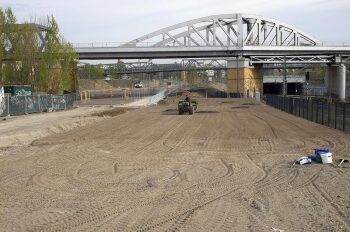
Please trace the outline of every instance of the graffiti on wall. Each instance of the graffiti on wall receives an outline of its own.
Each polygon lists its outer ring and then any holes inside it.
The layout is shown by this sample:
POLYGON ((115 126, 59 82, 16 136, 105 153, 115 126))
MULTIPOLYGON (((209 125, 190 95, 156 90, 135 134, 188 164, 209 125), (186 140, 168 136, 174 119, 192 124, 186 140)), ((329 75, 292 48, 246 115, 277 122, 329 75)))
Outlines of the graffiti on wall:
POLYGON ((25 95, 29 96, 32 95, 32 91, 31 90, 21 89, 15 89, 14 94, 15 95, 25 95))

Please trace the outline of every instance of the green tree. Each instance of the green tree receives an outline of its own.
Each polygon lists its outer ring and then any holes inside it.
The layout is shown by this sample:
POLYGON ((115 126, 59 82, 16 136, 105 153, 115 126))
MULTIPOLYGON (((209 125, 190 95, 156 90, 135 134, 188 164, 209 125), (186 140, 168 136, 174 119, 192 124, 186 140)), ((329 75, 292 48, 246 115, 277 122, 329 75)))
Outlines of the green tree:
POLYGON ((64 46, 63 47, 63 58, 61 61, 61 76, 60 74, 61 80, 60 84, 60 89, 70 91, 75 89, 76 77, 76 63, 77 55, 73 47, 70 43, 64 43, 63 41, 64 46))
POLYGON ((21 84, 31 84, 36 88, 37 78, 38 60, 40 52, 40 45, 38 37, 36 33, 36 29, 33 25, 29 23, 18 25, 18 37, 19 37, 17 42, 16 49, 18 51, 17 56, 17 61, 20 65, 20 67, 17 71, 17 81, 21 84))
POLYGON ((2 76, 3 70, 3 60, 5 55, 4 51, 5 37, 5 16, 4 12, 0 7, 0 85, 2 84, 4 80, 3 79, 3 74, 2 76))
POLYGON ((101 79, 103 78, 104 70, 101 64, 95 65, 89 64, 85 64, 82 69, 82 71, 80 75, 81 78, 88 79, 101 79))
POLYGON ((22 24, 18 24, 15 16, 10 8, 3 10, 0 7, 0 49, 0 81, 6 84, 28 84, 32 85, 34 90, 39 91, 46 91, 56 93, 65 90, 74 90, 76 63, 76 54, 71 44, 67 43, 60 37, 58 25, 53 16, 47 17, 46 22, 47 29, 45 37, 46 44, 42 52, 41 42, 37 33, 37 29, 35 25, 27 22, 22 24), (4 60, 6 53, 8 53, 10 60, 4 60))
POLYGON ((322 81, 324 79, 325 75, 325 67, 320 64, 315 64, 311 66, 310 71, 310 81, 322 81))
MULTIPOLYGON (((16 18, 13 13, 11 9, 12 8, 6 8, 4 14, 4 27, 3 31, 4 41, 3 47, 5 52, 11 53, 13 60, 17 60, 19 52, 17 48, 18 35, 15 32, 15 26, 17 22, 16 18)), ((13 83, 17 82, 17 75, 16 71, 20 66, 17 62, 13 61, 6 61, 3 70, 2 75, 3 73, 3 80, 4 84, 13 83)))
POLYGON ((49 92, 54 93, 60 92, 65 90, 70 91, 74 89, 75 81, 75 76, 76 64, 75 60, 77 56, 71 44, 66 42, 60 37, 58 25, 56 21, 52 15, 47 18, 47 31, 45 37, 46 44, 44 50, 41 55, 41 58, 39 62, 39 82, 38 80, 39 89, 49 92))
POLYGON ((189 71, 188 72, 187 82, 192 85, 198 83, 198 82, 200 78, 200 71, 199 71, 194 68, 195 69, 193 69, 189 71))
POLYGON ((52 15, 47 18, 47 28, 48 28, 46 33, 45 38, 46 43, 45 48, 41 56, 39 63, 39 89, 49 92, 53 93, 57 92, 60 88, 60 67, 61 69, 60 60, 60 54, 62 47, 60 43, 60 39, 58 33, 59 32, 57 23, 52 15))
POLYGON ((125 64, 122 60, 118 60, 116 64, 115 65, 111 65, 108 67, 108 71, 110 75, 114 78, 121 79, 122 77, 122 75, 120 74, 118 74, 118 70, 121 70, 126 69, 126 65, 125 64))

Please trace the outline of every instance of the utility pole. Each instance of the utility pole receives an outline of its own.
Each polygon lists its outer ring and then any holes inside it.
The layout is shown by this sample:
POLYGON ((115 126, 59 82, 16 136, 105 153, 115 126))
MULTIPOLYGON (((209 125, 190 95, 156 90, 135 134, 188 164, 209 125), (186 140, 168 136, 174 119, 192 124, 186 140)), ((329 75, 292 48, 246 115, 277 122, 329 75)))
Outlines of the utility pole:
POLYGON ((237 54, 236 63, 236 73, 237 77, 236 78, 237 92, 238 97, 240 95, 239 92, 239 66, 238 68, 239 64, 239 60, 238 62, 239 57, 237 54))
POLYGON ((287 94, 287 77, 286 62, 286 56, 284 56, 284 65, 283 80, 283 96, 286 96, 287 94))

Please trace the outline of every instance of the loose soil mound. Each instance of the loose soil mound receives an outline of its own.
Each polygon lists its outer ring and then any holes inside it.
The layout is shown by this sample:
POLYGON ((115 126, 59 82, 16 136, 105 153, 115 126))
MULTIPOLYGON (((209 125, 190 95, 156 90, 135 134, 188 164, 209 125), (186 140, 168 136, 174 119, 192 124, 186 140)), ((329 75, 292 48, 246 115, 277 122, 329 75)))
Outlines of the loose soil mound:
POLYGON ((114 117, 119 115, 122 114, 127 113, 125 112, 132 110, 129 108, 115 108, 110 110, 109 110, 96 113, 92 114, 92 116, 105 117, 114 117))

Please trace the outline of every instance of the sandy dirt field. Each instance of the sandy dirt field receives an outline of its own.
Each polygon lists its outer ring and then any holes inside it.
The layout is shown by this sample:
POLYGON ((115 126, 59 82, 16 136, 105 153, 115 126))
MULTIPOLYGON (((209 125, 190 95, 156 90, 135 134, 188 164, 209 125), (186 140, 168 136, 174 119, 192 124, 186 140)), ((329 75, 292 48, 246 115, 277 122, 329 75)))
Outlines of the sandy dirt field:
POLYGON ((289 231, 350 231, 350 168, 347 162, 340 169, 336 164, 330 165, 314 164, 306 166, 292 165, 294 160, 300 156, 312 154, 314 147, 328 146, 333 153, 333 159, 350 158, 350 135, 301 119, 266 106, 242 99, 211 99, 199 98, 198 112, 193 115, 177 115, 175 102, 135 110, 101 120, 67 131, 36 139, 30 144, 12 145, 0 148, 0 231, 289 231))
POLYGON ((94 114, 112 109, 108 106, 99 106, 97 107, 80 107, 65 111, 59 111, 48 113, 33 114, 0 118, 0 148, 8 147, 29 145, 33 140, 62 132, 72 130, 73 128, 80 127, 93 122, 102 120, 102 118, 94 114))

